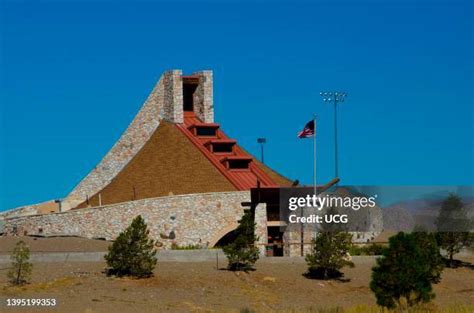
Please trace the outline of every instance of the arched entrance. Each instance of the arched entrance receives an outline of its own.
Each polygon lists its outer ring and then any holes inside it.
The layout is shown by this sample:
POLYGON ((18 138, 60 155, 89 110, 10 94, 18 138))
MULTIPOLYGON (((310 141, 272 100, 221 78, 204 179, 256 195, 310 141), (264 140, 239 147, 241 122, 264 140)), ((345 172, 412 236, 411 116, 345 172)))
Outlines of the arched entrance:
POLYGON ((221 247, 233 242, 236 236, 236 229, 238 225, 239 224, 236 223, 229 225, 217 233, 214 237, 209 243, 209 247, 221 247))

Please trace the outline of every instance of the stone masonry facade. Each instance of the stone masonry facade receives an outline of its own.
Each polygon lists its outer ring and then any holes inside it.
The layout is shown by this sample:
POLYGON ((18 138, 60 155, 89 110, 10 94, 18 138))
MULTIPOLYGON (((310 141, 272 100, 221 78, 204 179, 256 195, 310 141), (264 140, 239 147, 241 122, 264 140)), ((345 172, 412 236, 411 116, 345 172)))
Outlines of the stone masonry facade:
POLYGON ((212 71, 203 71, 192 74, 199 76, 199 84, 193 96, 194 109, 194 113, 205 123, 214 123, 213 93, 213 75, 212 71))
POLYGON ((165 119, 173 123, 183 123, 183 96, 182 75, 182 71, 178 70, 175 70, 167 72, 163 74, 164 85, 163 110, 163 115, 165 119))
MULTIPOLYGON (((180 246, 193 245, 199 245, 203 247, 212 247, 226 234, 236 228, 239 220, 245 211, 241 203, 250 201, 250 192, 246 191, 238 192, 227 192, 194 194, 145 199, 100 207, 83 209, 57 213, 9 218, 5 220, 4 232, 8 235, 35 235, 50 236, 59 235, 78 236, 88 238, 102 238, 108 240, 113 240, 127 227, 136 216, 141 215, 146 221, 150 230, 151 237, 157 240, 163 248, 170 248, 173 243, 180 246)), ((266 209, 264 205, 259 205, 256 210, 257 234, 263 244, 266 237, 266 209)))

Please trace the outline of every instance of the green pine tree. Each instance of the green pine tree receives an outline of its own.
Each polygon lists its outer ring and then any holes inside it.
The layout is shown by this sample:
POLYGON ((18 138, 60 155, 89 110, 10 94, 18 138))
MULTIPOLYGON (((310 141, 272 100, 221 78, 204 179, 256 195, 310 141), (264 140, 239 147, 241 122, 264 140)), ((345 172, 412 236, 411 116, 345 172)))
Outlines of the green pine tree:
POLYGON ((20 285, 24 284, 28 282, 30 278, 32 270, 32 265, 29 261, 30 255, 30 250, 26 243, 22 241, 18 241, 11 255, 12 264, 11 268, 8 272, 7 275, 11 283, 16 285, 20 285))
POLYGON ((424 259, 424 263, 430 265, 430 270, 429 274, 431 283, 439 283, 441 279, 441 274, 444 268, 444 262, 443 258, 440 253, 440 249, 437 243, 436 236, 434 233, 427 232, 421 229, 416 229, 413 233, 414 238, 420 249, 424 259))
POLYGON ((469 246, 471 237, 469 233, 471 229, 471 223, 463 206, 461 198, 454 194, 450 194, 443 202, 436 222, 437 228, 437 238, 439 246, 446 251, 449 259, 448 266, 453 268, 454 264, 454 254, 458 253, 463 248, 469 246))
POLYGON ((354 263, 349 260, 349 251, 352 246, 352 235, 346 232, 341 232, 323 231, 318 233, 312 241, 312 252, 305 257, 308 267, 307 277, 319 279, 330 279, 342 277, 343 273, 340 271, 344 266, 354 267, 354 263))
POLYGON ((121 232, 113 244, 109 246, 108 253, 105 257, 109 270, 109 274, 120 276, 133 276, 141 278, 151 276, 157 262, 156 254, 157 252, 154 248, 154 240, 149 238, 149 231, 143 218, 139 215, 134 219, 129 227, 125 231, 121 232))
POLYGON ((239 224, 236 230, 237 235, 234 241, 223 248, 224 253, 228 259, 228 269, 234 271, 247 271, 252 269, 259 257, 259 251, 255 244, 258 239, 255 234, 255 228, 254 215, 252 210, 246 210, 239 222, 239 224))
POLYGON ((434 296, 431 284, 436 275, 433 271, 432 265, 427 261, 427 252, 422 250, 416 237, 412 234, 406 234, 401 232, 389 239, 389 247, 383 251, 382 257, 378 258, 376 266, 372 270, 372 279, 370 285, 371 290, 374 292, 377 299, 377 304, 389 308, 398 308, 403 309, 403 303, 412 306, 418 303, 430 301, 434 296))

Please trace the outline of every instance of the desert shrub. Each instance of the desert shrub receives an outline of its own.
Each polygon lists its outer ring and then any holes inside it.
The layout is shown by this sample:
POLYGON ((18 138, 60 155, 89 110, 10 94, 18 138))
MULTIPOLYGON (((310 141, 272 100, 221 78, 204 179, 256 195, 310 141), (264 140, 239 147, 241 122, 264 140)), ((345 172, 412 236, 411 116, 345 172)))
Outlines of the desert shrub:
POLYGON ((389 308, 394 308, 411 307, 420 303, 425 303, 430 301, 434 296, 431 285, 432 281, 436 275, 434 275, 432 265, 426 260, 430 257, 435 257, 428 254, 433 250, 423 251, 423 248, 419 246, 418 239, 412 234, 406 234, 401 232, 389 239, 389 247, 383 250, 382 257, 377 259, 377 264, 372 270, 372 279, 370 285, 371 290, 375 293, 378 305, 389 308))
POLYGON ((157 252, 154 248, 154 240, 149 238, 149 231, 145 222, 141 216, 137 216, 126 230, 120 233, 114 243, 109 248, 105 259, 109 268, 107 273, 119 276, 124 276, 147 277, 151 276, 157 261, 156 254, 157 252))
POLYGON ((348 253, 352 245, 351 241, 352 237, 351 235, 345 232, 328 232, 319 232, 312 241, 313 245, 311 253, 306 256, 305 259, 308 265, 308 271, 305 275, 310 278, 323 279, 328 279, 342 277, 343 275, 340 271, 343 267, 348 266, 353 267, 354 265, 349 259, 349 255, 348 253))
POLYGON ((352 256, 357 256, 364 255, 363 247, 355 245, 353 245, 349 250, 349 254, 352 256))
POLYGON ((7 272, 7 276, 11 283, 15 285, 22 285, 28 282, 31 276, 32 269, 32 265, 29 261, 30 255, 30 251, 28 245, 22 241, 17 242, 13 251, 10 258, 11 258, 12 262, 10 270, 7 272))
POLYGON ((196 245, 188 244, 190 245, 181 246, 175 243, 172 243, 171 248, 173 250, 195 250, 202 249, 202 247, 201 246, 197 244, 196 245))
POLYGON ((369 255, 382 255, 383 251, 385 247, 384 246, 380 244, 375 243, 367 246, 365 250, 366 250, 368 256, 369 255))
POLYGON ((251 210, 246 210, 239 222, 239 224, 236 230, 237 236, 233 242, 223 247, 223 251, 228 260, 228 269, 234 271, 247 271, 252 269, 259 256, 259 251, 255 244, 258 239, 255 234, 255 228, 254 215, 251 210))
POLYGON ((380 244, 375 243, 371 244, 365 245, 360 246, 354 245, 350 248, 349 253, 354 256, 367 255, 375 256, 376 255, 381 255, 383 250, 385 247, 380 244))
POLYGON ((466 210, 465 212, 461 198, 451 193, 443 202, 436 222, 437 228, 437 240, 440 247, 446 250, 449 259, 448 266, 453 268, 454 264, 453 259, 455 253, 459 253, 461 249, 470 245, 471 237, 469 232, 471 228, 471 222, 467 215, 466 210))

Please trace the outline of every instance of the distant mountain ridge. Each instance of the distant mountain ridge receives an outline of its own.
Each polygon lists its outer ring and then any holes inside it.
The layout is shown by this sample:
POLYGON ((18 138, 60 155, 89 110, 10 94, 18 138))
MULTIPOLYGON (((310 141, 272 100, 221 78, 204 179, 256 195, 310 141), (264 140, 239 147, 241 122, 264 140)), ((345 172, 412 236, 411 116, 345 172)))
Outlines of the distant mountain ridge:
MULTIPOLYGON (((382 208, 384 226, 384 230, 397 231, 410 231, 417 225, 421 226, 429 230, 436 230, 435 222, 444 199, 440 198, 432 198, 428 199, 424 199, 417 199, 401 201, 397 203, 382 208)), ((464 206, 469 218, 474 219, 474 197, 466 197, 462 199, 464 206)))

